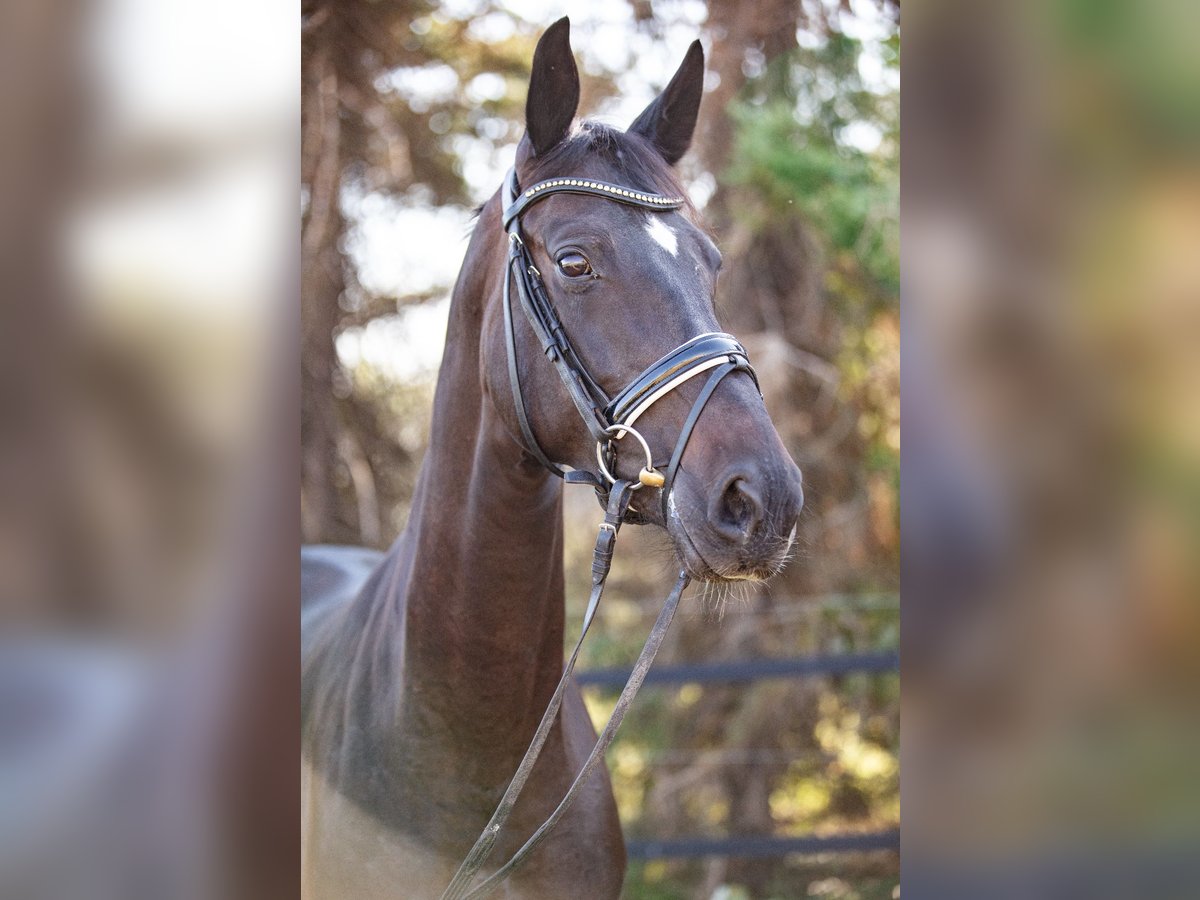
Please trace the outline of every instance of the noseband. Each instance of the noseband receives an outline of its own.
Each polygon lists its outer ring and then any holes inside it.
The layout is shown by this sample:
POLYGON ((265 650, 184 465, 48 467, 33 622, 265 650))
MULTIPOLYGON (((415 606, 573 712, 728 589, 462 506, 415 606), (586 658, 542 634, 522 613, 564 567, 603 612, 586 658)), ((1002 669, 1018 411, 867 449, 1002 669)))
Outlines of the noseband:
POLYGON ((548 470, 570 482, 592 484, 601 496, 607 512, 597 535, 592 564, 592 587, 579 637, 528 748, 492 816, 442 895, 442 900, 478 900, 491 893, 528 858, 563 817, 598 765, 647 673, 666 634, 689 577, 683 572, 668 596, 606 726, 585 763, 557 807, 513 856, 474 888, 471 882, 490 856, 555 722, 580 649, 597 611, 612 559, 617 534, 623 522, 638 520, 628 509, 634 491, 644 486, 660 489, 664 523, 669 517, 668 499, 687 443, 704 408, 722 378, 741 369, 759 383, 742 345, 728 333, 699 334, 652 364, 612 399, 591 376, 565 331, 521 235, 520 216, 531 205, 555 193, 574 193, 597 197, 653 211, 680 209, 685 201, 592 180, 561 178, 542 181, 521 192, 513 169, 508 172, 502 191, 504 228, 509 238, 509 254, 503 296, 508 368, 516 412, 527 450, 548 470), (546 356, 555 366, 591 436, 596 440, 599 473, 566 469, 550 460, 539 444, 530 425, 519 378, 510 286, 514 283, 523 309, 546 356), (633 425, 654 403, 704 371, 711 372, 685 420, 664 475, 657 471, 649 445, 633 425), (632 434, 646 457, 636 482, 615 477, 617 441, 632 434))
POLYGON ((728 333, 707 333, 694 337, 653 363, 612 399, 592 376, 573 346, 547 294, 544 279, 534 263, 521 233, 521 215, 531 206, 549 196, 564 193, 592 196, 656 212, 680 209, 685 199, 646 192, 588 179, 559 178, 542 181, 521 192, 514 167, 507 173, 502 192, 502 222, 509 239, 508 270, 502 291, 508 367, 515 408, 526 448, 545 468, 570 482, 592 484, 604 499, 615 480, 617 443, 628 434, 640 444, 646 459, 637 485, 660 488, 664 523, 668 518, 668 502, 684 451, 706 403, 724 377, 741 369, 759 383, 743 346, 728 333), (537 440, 530 424, 520 382, 511 294, 514 281, 521 306, 546 356, 554 365, 588 431, 597 443, 598 474, 582 470, 568 471, 548 458, 537 440), (681 430, 664 474, 659 472, 647 443, 633 425, 654 403, 704 371, 711 371, 681 430))

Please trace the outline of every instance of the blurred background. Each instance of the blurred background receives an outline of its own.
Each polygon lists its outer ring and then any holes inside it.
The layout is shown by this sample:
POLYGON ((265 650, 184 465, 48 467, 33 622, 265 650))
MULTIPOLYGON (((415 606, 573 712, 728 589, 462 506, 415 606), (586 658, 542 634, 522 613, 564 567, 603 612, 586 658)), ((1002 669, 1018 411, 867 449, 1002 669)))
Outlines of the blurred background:
MULTIPOLYGON (((1200 885, 1197 693, 1200 579, 1200 321, 1200 148, 1196 3, 913 1, 905 9, 903 317, 895 309, 895 10, 804 2, 790 4, 616 3, 571 9, 589 109, 624 123, 653 95, 698 33, 710 55, 705 120, 683 174, 727 252, 719 302, 774 388, 767 400, 810 484, 804 552, 769 594, 694 600, 663 664, 896 647, 895 329, 903 336, 903 462, 904 888, 912 898, 1194 898, 1200 885)), ((296 565, 301 295, 305 316, 305 407, 302 537, 383 546, 402 527, 440 342, 438 301, 454 276, 471 206, 493 189, 515 141, 533 38, 566 7, 425 8, 402 4, 310 4, 300 25, 292 4, 181 0, 14 0, 0 6, 0 852, 0 896, 20 898, 267 897, 296 895, 296 565), (303 239, 322 253, 321 279, 301 264, 295 185, 300 174, 303 239), (407 240, 430 236, 415 262, 392 236, 414 214, 407 240)), ((859 675, 646 689, 610 762, 632 841, 671 835, 885 833, 896 821, 895 675, 859 675)), ((896 882, 893 852, 633 864, 630 889, 657 896, 891 896, 896 882)), ((647 574, 619 568, 589 668, 629 660, 658 585, 647 574)), ((595 523, 588 497, 570 511, 569 536, 595 523)), ((598 713, 613 697, 589 688, 598 713)))
POLYGON ((1196 897, 1200 892, 1197 665, 1200 646, 1200 200, 1200 57, 1195 52, 1200 6, 1177 1, 1027 3, 935 2, 905 7, 903 186, 903 637, 903 763, 905 890, 910 897, 1196 897))
POLYGON ((299 23, 292 3, 172 0, 15 0, 0 5, 0 577, 0 895, 7 898, 283 897, 297 892, 297 770, 278 761, 295 758, 298 625, 295 504, 298 409, 296 186, 299 173, 299 23))
MULTIPOLYGON (((899 676, 885 660, 899 640, 899 46, 896 5, 886 2, 624 2, 589 4, 534 0, 452 2, 313 2, 306 7, 303 41, 303 388, 301 514, 304 540, 387 547, 403 527, 426 440, 451 291, 478 205, 496 192, 524 131, 524 106, 534 45, 546 26, 567 13, 583 85, 580 114, 627 126, 664 86, 696 37, 706 45, 707 81, 697 135, 680 171, 726 258, 717 299, 723 325, 745 342, 762 381, 769 411, 805 477, 806 504, 796 561, 771 585, 724 594, 694 590, 659 659, 660 666, 863 653, 883 669, 723 683, 684 681, 646 688, 608 755, 622 817, 634 857, 625 888, 629 898, 790 897, 891 898, 899 876, 899 676), (656 857, 665 839, 867 837, 833 853, 828 844, 765 856, 656 857)), ((666 538, 625 529, 600 617, 580 661, 581 670, 631 665, 675 577, 666 538)), ((569 640, 583 612, 597 510, 592 490, 566 488, 569 640)), ((606 721, 620 684, 586 689, 597 727, 606 721)))

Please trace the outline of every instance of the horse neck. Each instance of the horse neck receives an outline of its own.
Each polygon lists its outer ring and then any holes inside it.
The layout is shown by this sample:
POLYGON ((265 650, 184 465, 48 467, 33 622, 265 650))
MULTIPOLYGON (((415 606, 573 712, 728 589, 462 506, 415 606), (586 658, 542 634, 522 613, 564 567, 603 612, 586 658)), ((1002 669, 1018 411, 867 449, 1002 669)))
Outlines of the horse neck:
MULTIPOLYGON (((561 672, 563 657, 563 591, 561 485, 530 460, 511 437, 481 390, 479 343, 483 301, 503 270, 499 262, 464 266, 464 272, 482 270, 491 276, 462 276, 455 290, 445 352, 435 397, 432 434, 401 553, 412 554, 408 577, 389 602, 401 602, 404 610, 403 667, 406 706, 416 705, 421 726, 451 730, 457 746, 513 740, 514 724, 536 722, 561 672)), ((473 243, 467 257, 488 260, 492 255, 473 243)), ((485 210, 476 233, 488 227, 491 218, 485 210)))
MULTIPOLYGON (((538 672, 539 654, 552 649, 551 673, 556 677, 562 660, 563 598, 561 490, 542 472, 531 472, 509 435, 495 433, 498 425, 489 407, 466 409, 458 393, 446 419, 434 428, 453 435, 444 453, 431 449, 420 484, 409 529, 415 541, 411 574, 405 597, 405 676, 427 689, 443 689, 453 697, 503 694, 538 672), (455 423, 478 429, 474 440, 464 440, 455 423)), ((447 409, 435 405, 435 421, 447 409)))

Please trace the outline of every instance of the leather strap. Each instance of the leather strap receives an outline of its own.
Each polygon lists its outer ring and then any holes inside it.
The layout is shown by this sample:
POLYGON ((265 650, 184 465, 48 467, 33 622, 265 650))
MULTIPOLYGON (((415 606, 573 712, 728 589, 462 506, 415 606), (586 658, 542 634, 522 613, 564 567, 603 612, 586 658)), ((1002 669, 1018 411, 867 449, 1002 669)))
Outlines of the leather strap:
POLYGON ((607 423, 601 411, 609 400, 579 360, 547 295, 540 275, 518 233, 512 232, 510 236, 509 270, 516 282, 522 307, 546 355, 555 366, 572 400, 594 439, 601 440, 607 423))
POLYGON ((565 689, 570 679, 585 637, 593 621, 603 592, 612 558, 613 545, 635 488, 634 482, 618 481, 612 488, 604 522, 599 526, 593 564, 593 586, 584 616, 580 634, 559 681, 525 754, 490 820, 461 864, 453 879, 442 894, 442 900, 460 900, 465 896, 471 881, 492 851, 500 831, 510 816, 517 800, 527 781, 558 715, 565 689))
POLYGON ((662 488, 661 500, 664 523, 669 522, 669 500, 675 479, 688 443, 697 422, 713 392, 724 377, 741 367, 737 362, 727 362, 712 372, 693 405, 680 433, 665 475, 665 482, 662 488))
POLYGON ((564 477, 564 470, 547 457, 533 433, 524 404, 516 355, 515 334, 511 305, 510 286, 512 279, 511 274, 505 278, 503 289, 503 309, 506 338, 507 361, 510 385, 512 390, 514 405, 526 447, 544 467, 560 477, 564 477))
POLYGON ((632 189, 592 179, 570 178, 557 178, 538 182, 521 192, 514 169, 510 169, 504 183, 506 194, 502 220, 505 230, 509 229, 510 223, 517 220, 528 207, 548 196, 558 193, 570 193, 596 196, 630 205, 653 210, 670 210, 682 207, 686 203, 683 197, 669 197, 652 192, 632 189))
POLYGON ((604 410, 605 416, 614 423, 631 424, 656 399, 655 394, 660 391, 673 390, 690 377, 712 367, 704 364, 726 357, 741 361, 752 372, 745 349, 733 336, 723 333, 705 333, 694 338, 667 354, 646 369, 612 400, 604 410))
POLYGON ((480 900, 490 894, 528 858, 569 809, 605 754, 645 678, 669 628, 683 592, 691 581, 683 571, 663 606, 605 728, 584 765, 555 810, 514 855, 511 859, 465 896, 465 900, 480 900))

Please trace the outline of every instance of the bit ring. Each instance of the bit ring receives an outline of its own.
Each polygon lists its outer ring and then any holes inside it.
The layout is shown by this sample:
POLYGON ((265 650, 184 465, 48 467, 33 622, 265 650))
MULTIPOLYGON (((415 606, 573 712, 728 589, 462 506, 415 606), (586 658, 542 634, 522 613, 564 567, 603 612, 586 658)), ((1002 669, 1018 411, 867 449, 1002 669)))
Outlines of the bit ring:
MULTIPOLYGON (((635 490, 640 489, 643 485, 662 486, 654 483, 663 477, 654 470, 652 455, 648 444, 644 438, 636 429, 629 425, 617 423, 604 428, 604 434, 610 436, 610 443, 623 437, 627 434, 631 434, 640 445, 645 455, 646 464, 639 474, 639 481, 631 487, 635 490)), ((597 440, 597 462, 604 477, 612 484, 618 479, 609 471, 604 459, 604 444, 597 440)))

